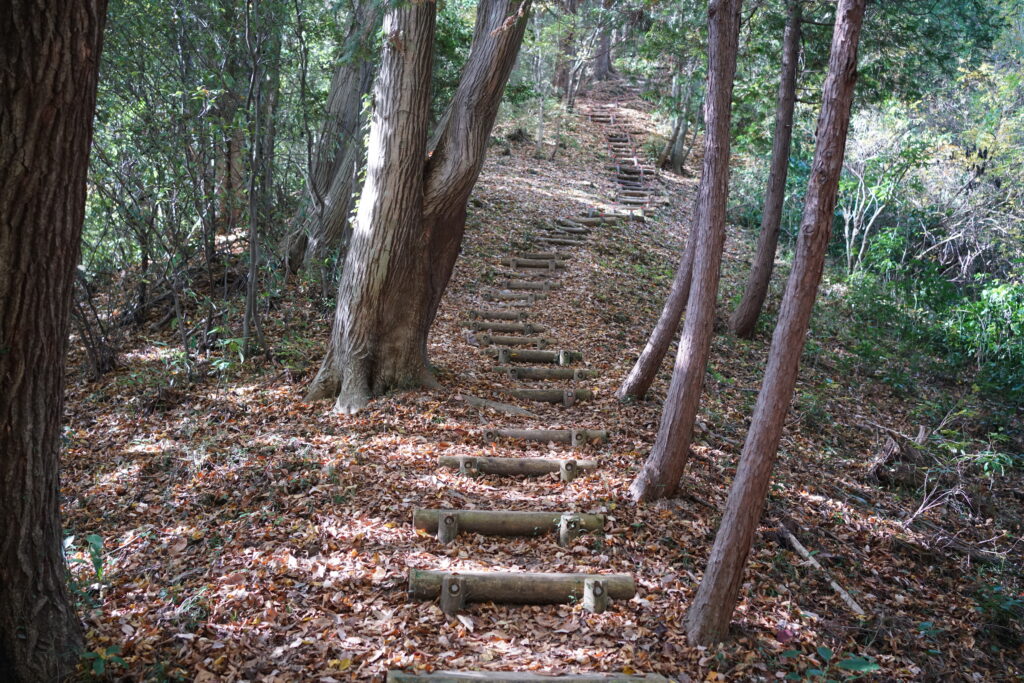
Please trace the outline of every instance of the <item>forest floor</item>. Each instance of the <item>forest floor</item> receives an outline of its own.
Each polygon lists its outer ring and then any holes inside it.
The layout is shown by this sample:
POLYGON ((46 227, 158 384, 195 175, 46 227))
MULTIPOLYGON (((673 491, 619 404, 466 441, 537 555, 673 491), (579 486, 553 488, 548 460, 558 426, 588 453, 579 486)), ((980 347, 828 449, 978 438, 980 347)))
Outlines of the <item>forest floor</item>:
MULTIPOLYGON (((279 681, 380 680, 388 669, 659 673, 682 680, 842 679, 877 663, 879 680, 1008 680, 1024 675, 1020 622, 1014 620, 1021 596, 1007 579, 1021 564, 1022 481, 1018 469, 958 486, 881 484, 871 465, 892 434, 916 435, 918 421, 903 397, 842 361, 851 354, 815 323, 761 528, 752 552, 730 640, 717 649, 689 647, 682 622, 711 545, 758 389, 771 331, 767 322, 749 343, 725 334, 723 302, 693 453, 678 498, 637 508, 626 493, 653 440, 671 369, 668 359, 646 402, 623 406, 611 396, 642 346, 668 288, 693 204, 697 177, 658 176, 665 199, 645 221, 598 228, 585 245, 574 249, 560 289, 531 310, 531 322, 542 323, 561 348, 580 350, 598 377, 581 383, 597 395, 568 409, 517 402, 539 417, 513 417, 466 405, 459 394, 518 403, 501 394, 510 381, 490 371, 492 360, 469 343, 462 323, 505 256, 534 248, 539 224, 608 204, 613 188, 601 126, 573 117, 563 131, 567 144, 552 160, 534 160, 532 142, 505 142, 513 122, 499 129, 471 204, 466 243, 429 345, 444 390, 402 393, 379 399, 351 418, 301 400, 324 346, 333 309, 309 283, 292 284, 273 303, 263 322, 277 361, 200 367, 187 379, 173 330, 145 325, 115 371, 94 382, 78 372, 81 350, 72 353, 62 481, 69 556, 88 634, 82 677, 102 668, 110 680, 279 681), (633 574, 638 595, 596 615, 578 605, 520 606, 475 604, 449 620, 433 602, 410 601, 405 589, 410 568, 633 574), (418 507, 565 510, 606 514, 606 530, 560 548, 552 536, 504 539, 465 533, 450 547, 411 527, 412 510, 418 507), (556 477, 468 479, 436 465, 441 455, 524 456, 594 457, 600 469, 565 484, 556 477), (608 429, 609 443, 576 448, 486 441, 482 432, 492 426, 608 429), (781 541, 780 524, 791 530, 868 613, 857 618, 817 572, 781 541)), ((751 254, 752 235, 731 228, 726 249, 722 302, 736 296, 751 254)), ((652 118, 640 99, 611 85, 592 97, 619 103, 619 115, 654 138, 652 118)))

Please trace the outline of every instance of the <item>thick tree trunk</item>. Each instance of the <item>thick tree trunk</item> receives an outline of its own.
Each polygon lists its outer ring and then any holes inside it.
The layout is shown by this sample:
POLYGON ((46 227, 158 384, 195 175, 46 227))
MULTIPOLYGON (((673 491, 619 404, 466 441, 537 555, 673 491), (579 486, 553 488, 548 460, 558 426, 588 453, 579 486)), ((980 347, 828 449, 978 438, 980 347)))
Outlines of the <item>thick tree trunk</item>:
POLYGON ((521 43, 529 5, 507 0, 485 0, 479 4, 475 36, 464 71, 428 161, 426 139, 418 136, 426 124, 430 71, 412 57, 429 61, 431 54, 420 55, 422 44, 433 41, 433 14, 428 28, 424 12, 435 3, 424 2, 387 14, 385 47, 375 93, 376 107, 371 125, 368 172, 356 220, 356 228, 343 271, 331 340, 327 354, 306 398, 312 400, 337 396, 336 410, 352 413, 363 407, 370 397, 392 389, 437 385, 427 366, 427 336, 458 255, 465 226, 466 202, 482 167, 486 146, 504 88, 521 43))
POLYGON ((69 675, 78 659, 83 634, 69 599, 59 508, 58 460, 69 314, 75 270, 78 261, 100 49, 106 0, 6 2, 0 9, 0 159, 0 449, 0 607, 0 680, 16 682, 58 681, 69 675))
POLYGON ((645 347, 615 396, 622 401, 643 399, 657 375, 663 360, 679 327, 679 322, 688 300, 692 279, 693 256, 695 247, 695 241, 691 232, 662 311, 645 347))
POLYGON ((596 53, 594 58, 593 73, 593 81, 603 81, 613 79, 617 74, 614 68, 612 56, 613 44, 612 27, 614 23, 609 15, 613 5, 613 0, 604 0, 602 6, 605 11, 600 20, 602 24, 596 53))
POLYGON ((370 0, 361 0, 354 9, 344 47, 346 55, 338 65, 332 80, 328 98, 326 116, 319 133, 316 152, 307 182, 307 196, 296 213, 293 230, 286 239, 285 254, 290 272, 297 272, 307 264, 321 262, 328 253, 347 244, 351 232, 349 220, 354 202, 354 191, 358 173, 366 158, 361 131, 365 121, 362 115, 363 99, 373 89, 374 61, 366 54, 382 18, 381 4, 370 0))
POLYGON ((730 330, 739 337, 748 338, 753 336, 757 321, 766 297, 772 273, 779 236, 791 144, 793 119, 796 95, 796 76, 800 42, 801 0, 789 0, 783 43, 782 70, 778 94, 773 145, 760 232, 756 253, 742 299, 729 321, 730 330))
POLYGON ((380 71, 375 88, 375 107, 371 124, 367 176, 339 288, 336 312, 328 352, 309 391, 309 399, 336 397, 336 409, 349 414, 363 407, 370 396, 392 388, 418 386, 426 370, 426 357, 417 341, 425 324, 422 313, 426 265, 421 227, 421 214, 424 191, 423 161, 425 157, 430 99, 429 83, 432 69, 436 5, 431 2, 419 2, 394 8, 384 17, 384 42, 380 71))
POLYGON ((686 317, 676 359, 676 363, 656 442, 644 466, 630 487, 630 492, 635 501, 644 501, 672 495, 676 490, 688 457, 694 423, 700 400, 713 331, 722 253, 725 235, 725 216, 729 171, 731 103, 737 53, 741 0, 712 0, 709 4, 709 66, 705 111, 707 131, 703 172, 698 195, 698 204, 691 239, 695 241, 692 281, 699 285, 690 289, 686 317))
POLYGON ((790 405, 804 342, 821 276, 832 224, 839 176, 841 172, 856 74, 857 48, 866 0, 840 0, 837 9, 828 74, 824 87, 815 155, 807 191, 796 254, 771 345, 763 383, 726 507, 704 575, 687 617, 687 634, 693 645, 708 645, 724 639, 739 593, 744 567, 764 503, 786 413, 790 405))

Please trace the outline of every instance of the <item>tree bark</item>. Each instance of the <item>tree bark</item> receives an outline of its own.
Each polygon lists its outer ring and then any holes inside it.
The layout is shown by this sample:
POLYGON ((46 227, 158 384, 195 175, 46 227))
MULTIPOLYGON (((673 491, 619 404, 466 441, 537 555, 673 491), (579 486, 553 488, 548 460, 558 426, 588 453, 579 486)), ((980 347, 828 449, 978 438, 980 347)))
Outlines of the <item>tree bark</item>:
POLYGON ((422 257, 421 213, 424 193, 423 161, 426 151, 431 79, 436 8, 433 2, 418 2, 393 9, 384 17, 384 39, 368 148, 370 161, 353 237, 342 274, 333 329, 327 354, 309 392, 309 399, 336 397, 336 409, 349 414, 363 407, 370 396, 386 390, 419 385, 426 370, 426 358, 416 338, 424 324, 422 307, 414 303, 423 299, 427 263, 422 257))
POLYGON ((593 81, 605 81, 617 76, 612 59, 613 44, 612 27, 614 23, 608 16, 612 9, 614 0, 603 0, 602 6, 605 12, 600 19, 602 24, 596 53, 594 58, 593 81))
POLYGON ((802 0, 789 0, 783 41, 782 70, 778 92, 773 146, 759 238, 755 256, 742 300, 729 320, 730 329, 737 337, 748 338, 753 336, 757 321, 767 295, 777 249, 791 146, 793 119, 796 96, 797 65, 800 45, 800 28, 802 0))
POLYGON ((638 502, 672 495, 676 490, 688 457, 692 434, 705 376, 714 322, 722 253, 725 235, 725 217, 729 170, 731 103, 737 53, 740 9, 742 0, 712 0, 709 4, 709 69, 705 103, 706 129, 705 156, 694 225, 691 238, 694 242, 693 281, 700 286, 690 288, 686 317, 676 359, 676 363, 656 442, 644 466, 630 487, 631 496, 638 502))
POLYGON ((686 307, 691 285, 695 239, 691 232, 662 311, 645 347, 615 395, 620 401, 635 400, 642 400, 653 382, 679 325, 682 314, 686 307))
POLYGON ((368 0, 361 0, 354 9, 344 46, 345 55, 340 61, 333 76, 328 98, 326 116, 319 133, 316 152, 307 181, 307 196, 294 217, 295 227, 286 240, 285 251, 289 271, 295 273, 309 263, 320 263, 328 253, 347 244, 351 232, 349 220, 354 202, 354 191, 358 173, 366 158, 361 131, 365 120, 362 114, 364 96, 370 93, 373 85, 374 61, 366 53, 382 19, 382 4, 368 0))
POLYGON ((106 0, 40 0, 5 4, 0 9, 0 159, 0 387, 0 563, 0 681, 61 681, 74 670, 82 643, 82 631, 69 599, 60 520, 58 462, 70 304, 80 244, 99 59, 106 8, 106 0))
POLYGON ((833 220, 837 188, 843 160, 856 74, 857 48, 866 0, 839 0, 829 64, 817 129, 817 144, 805 202, 795 258, 771 344, 767 367, 748 433, 705 573, 687 616, 687 633, 692 645, 708 645, 724 639, 739 594, 743 571, 765 500, 785 418, 790 405, 804 343, 820 280, 833 220))
MULTIPOLYGON (((529 1, 489 0, 479 3, 473 44, 456 93, 442 120, 442 130, 428 160, 426 138, 420 139, 423 98, 429 99, 430 70, 405 57, 433 40, 433 18, 428 30, 425 18, 408 10, 392 10, 384 20, 389 30, 375 93, 376 108, 371 125, 369 153, 370 164, 356 220, 356 228, 343 271, 331 340, 326 356, 306 398, 310 400, 337 397, 335 409, 349 414, 362 408, 370 397, 395 389, 437 385, 427 366, 427 337, 460 250, 465 225, 467 200, 481 169, 491 129, 525 30, 529 1)), ((430 53, 420 58, 430 61, 430 53)))

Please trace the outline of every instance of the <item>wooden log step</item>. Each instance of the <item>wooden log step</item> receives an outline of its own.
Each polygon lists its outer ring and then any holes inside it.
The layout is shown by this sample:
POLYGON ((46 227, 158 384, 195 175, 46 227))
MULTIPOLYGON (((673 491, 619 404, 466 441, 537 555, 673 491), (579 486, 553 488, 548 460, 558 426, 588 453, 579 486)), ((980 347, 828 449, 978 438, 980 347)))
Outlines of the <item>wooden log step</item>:
POLYGON ((538 417, 535 414, 521 407, 489 400, 469 395, 456 395, 456 399, 473 406, 525 417, 538 417))
POLYGON ((582 362, 583 358, 582 353, 576 351, 560 350, 536 350, 514 349, 499 349, 490 351, 490 354, 497 357, 498 363, 505 364, 512 362, 536 362, 553 363, 565 367, 573 362, 582 362))
POLYGON ((575 477, 584 472, 599 468, 596 460, 581 460, 537 457, 533 458, 524 457, 512 458, 484 457, 479 456, 439 456, 438 466, 450 469, 458 469, 460 473, 470 477, 479 474, 505 476, 542 476, 553 473, 575 472, 575 477))
POLYGON ((538 294, 514 292, 506 290, 486 291, 482 295, 485 300, 496 301, 520 301, 530 303, 540 300, 545 299, 546 295, 542 294, 538 294))
POLYGON ((556 282, 535 281, 531 281, 515 279, 500 280, 495 284, 505 290, 531 290, 548 291, 561 288, 561 284, 556 282))
POLYGON ((579 446, 589 443, 605 443, 608 438, 608 432, 604 430, 554 430, 532 429, 495 429, 485 431, 484 436, 486 440, 491 441, 501 438, 516 439, 546 443, 550 442, 565 443, 575 446, 579 446))
POLYGON ((545 259, 506 258, 501 260, 502 265, 515 268, 533 268, 548 269, 552 270, 557 269, 564 269, 567 265, 559 260, 545 259))
POLYGON ((547 328, 541 325, 533 323, 501 322, 489 321, 464 321, 462 325, 476 331, 482 331, 508 333, 517 333, 532 334, 545 332, 547 328))
POLYGON ((494 335, 485 333, 476 335, 476 339, 481 346, 489 346, 493 345, 504 346, 534 346, 535 348, 542 349, 554 344, 554 340, 544 337, 505 335, 494 335))
POLYGON ((409 673, 392 670, 387 673, 387 683, 464 683, 476 681, 485 681, 489 683, 669 683, 669 679, 655 674, 608 674, 602 673, 586 674, 553 675, 497 671, 437 671, 430 673, 409 673))
POLYGON ((537 260, 549 259, 566 260, 573 258, 570 254, 559 252, 524 252, 519 254, 519 258, 537 260))
POLYGON ((462 602, 491 602, 507 604, 563 604, 583 600, 586 580, 600 580, 608 597, 614 600, 628 600, 636 595, 636 587, 633 577, 625 574, 543 573, 519 572, 456 572, 409 569, 409 594, 411 599, 430 600, 440 597, 444 579, 457 577, 461 581, 462 602))
POLYGON ((587 235, 591 233, 592 229, 580 222, 572 219, 563 218, 555 219, 555 225, 544 228, 550 231, 555 231, 567 233, 587 235))
POLYGON ((614 216, 599 215, 597 216, 577 216, 567 220, 580 225, 587 226, 613 225, 619 222, 619 218, 614 216))
POLYGON ((648 198, 654 195, 655 193, 651 191, 643 189, 635 190, 630 190, 622 189, 618 194, 622 196, 626 196, 648 198))
POLYGON ((571 407, 578 401, 593 399, 593 391, 585 389, 509 389, 504 392, 516 399, 547 403, 561 404, 565 407, 571 407))
POLYGON ((618 204, 630 206, 643 206, 649 203, 649 200, 645 198, 618 196, 615 200, 618 204))
POLYGON ((494 372, 507 375, 513 379, 560 379, 581 380, 593 378, 598 375, 598 371, 589 369, 562 367, 545 368, 541 367, 527 367, 523 368, 500 365, 492 368, 494 372))
POLYGON ((574 524, 570 530, 577 533, 598 531, 604 528, 605 520, 604 515, 563 512, 511 511, 493 510, 461 510, 415 509, 413 513, 413 525, 415 529, 437 534, 440 528, 454 526, 458 532, 467 532, 498 536, 539 536, 559 531, 564 516, 572 517, 574 524))
POLYGON ((469 317, 475 319, 517 321, 526 321, 529 317, 527 311, 512 311, 484 309, 472 309, 468 311, 469 317))
POLYGON ((579 246, 584 244, 586 240, 580 239, 573 239, 566 237, 542 237, 535 238, 539 241, 554 246, 579 246))

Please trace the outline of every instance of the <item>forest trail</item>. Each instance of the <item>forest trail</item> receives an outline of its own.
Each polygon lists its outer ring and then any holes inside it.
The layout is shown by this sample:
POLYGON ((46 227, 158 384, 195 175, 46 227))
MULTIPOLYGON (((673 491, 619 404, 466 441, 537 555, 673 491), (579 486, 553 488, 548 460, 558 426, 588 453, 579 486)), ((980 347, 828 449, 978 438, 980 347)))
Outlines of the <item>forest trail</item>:
MULTIPOLYGON (((622 406, 612 395, 641 347, 669 286, 697 180, 664 174, 636 179, 623 162, 651 160, 653 127, 647 105, 616 85, 579 102, 580 115, 565 122, 565 147, 535 160, 533 144, 505 142, 512 130, 499 130, 473 198, 464 248, 429 343, 444 391, 397 394, 376 400, 359 416, 338 416, 300 399, 328 331, 331 310, 306 296, 285 297, 264 324, 287 368, 259 371, 247 364, 225 375, 181 384, 170 357, 171 331, 160 332, 125 357, 125 366, 97 382, 70 381, 63 484, 65 520, 79 535, 69 556, 84 601, 90 649, 119 648, 130 680, 381 680, 391 671, 471 670, 673 676, 678 680, 737 680, 777 676, 821 663, 823 646, 840 658, 869 655, 892 677, 942 676, 950 659, 987 675, 1014 670, 1012 660, 975 649, 976 613, 958 555, 922 557, 922 533, 905 527, 906 504, 871 481, 866 457, 880 442, 856 415, 910 432, 900 401, 869 383, 839 382, 826 356, 808 361, 799 390, 816 401, 798 406, 788 426, 761 537, 755 543, 732 639, 716 652, 688 646, 682 622, 714 534, 764 362, 765 339, 743 342, 718 334, 691 460, 679 498, 636 508, 626 491, 652 442, 671 365, 666 362, 647 402, 622 406), (571 603, 524 605, 472 601, 451 619, 434 600, 409 597, 409 577, 423 571, 549 573, 629 577, 637 594, 612 600, 606 611, 588 611, 574 582, 571 603), (452 544, 438 541, 430 514, 415 511, 488 510, 549 513, 542 535, 500 537, 462 532, 452 544), (857 619, 815 570, 777 541, 774 529, 783 521, 872 615, 857 619), (576 461, 581 476, 463 475, 481 457, 538 465, 576 461), (516 363, 517 347, 484 344, 482 334, 551 337, 540 352, 580 352, 554 363, 516 363), (593 533, 557 535, 562 512, 577 513, 593 533), (636 210, 647 191, 644 218, 594 224, 601 215, 636 210), (536 442, 504 437, 498 430, 560 430, 536 442), (509 293, 547 297, 493 302, 508 280, 530 283, 509 293), (467 403, 468 396, 516 406, 517 415, 467 403), (555 390, 555 404, 510 391, 555 390), (92 556, 81 539, 94 533, 103 552, 92 556), (486 322, 540 327, 486 329, 486 322)), ((723 271, 726 283, 740 283, 749 245, 731 233, 723 271)), ((537 519, 513 515, 500 519, 460 518, 463 528, 538 524, 537 519)))

